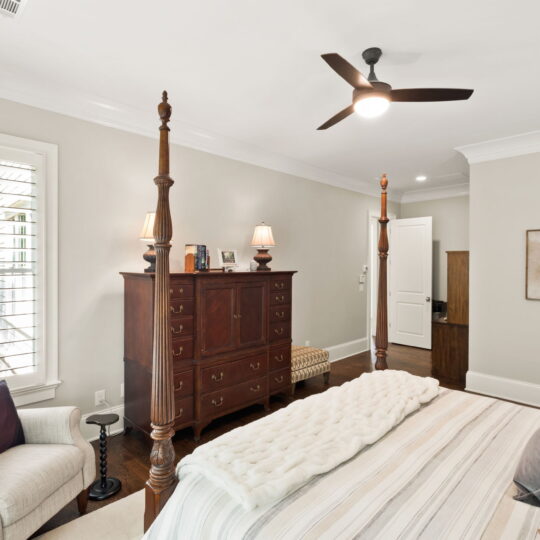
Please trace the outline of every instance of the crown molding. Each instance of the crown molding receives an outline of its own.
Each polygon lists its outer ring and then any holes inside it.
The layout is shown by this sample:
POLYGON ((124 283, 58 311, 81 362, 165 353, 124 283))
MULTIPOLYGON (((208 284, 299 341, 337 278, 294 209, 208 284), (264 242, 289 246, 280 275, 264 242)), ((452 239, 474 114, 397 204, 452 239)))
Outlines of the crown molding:
POLYGON ((508 158, 527 154, 540 152, 540 130, 527 133, 506 137, 458 147, 454 149, 463 154, 470 164, 474 164, 489 161, 508 158))
POLYGON ((437 187, 428 189, 407 191, 403 193, 401 200, 401 204, 409 203, 456 197, 469 195, 469 184, 467 183, 456 184, 456 185, 437 187))
MULTIPOLYGON (((378 183, 370 182, 310 165, 286 156, 264 150, 258 146, 205 130, 178 120, 170 137, 171 144, 182 146, 250 164, 370 196, 379 197, 380 193, 378 183)), ((68 116, 93 123, 148 137, 155 139, 159 138, 155 119, 149 112, 105 100, 98 100, 92 96, 75 96, 52 86, 43 86, 38 89, 35 85, 17 83, 11 79, 0 84, 0 98, 68 116)), ((399 202, 402 192, 394 189, 389 195, 389 200, 399 202)))

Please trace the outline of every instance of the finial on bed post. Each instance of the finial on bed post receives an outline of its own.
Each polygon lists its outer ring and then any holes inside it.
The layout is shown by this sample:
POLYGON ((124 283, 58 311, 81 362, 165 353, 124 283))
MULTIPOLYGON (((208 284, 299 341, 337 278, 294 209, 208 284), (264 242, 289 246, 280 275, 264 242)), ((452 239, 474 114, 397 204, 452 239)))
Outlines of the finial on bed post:
POLYGON ((388 180, 386 174, 383 174, 381 178, 380 183, 382 189, 381 198, 380 234, 378 246, 379 260, 378 299, 377 310, 377 318, 375 343, 376 349, 376 359, 375 368, 378 370, 383 370, 388 368, 386 359, 387 355, 388 341, 387 283, 387 261, 389 246, 388 242, 387 227, 389 220, 387 216, 387 192, 388 180))
POLYGON ((161 120, 159 154, 159 174, 154 180, 158 190, 158 199, 154 229, 156 261, 154 307, 153 362, 151 404, 151 421, 153 445, 150 457, 151 464, 149 478, 145 487, 145 505, 144 526, 145 532, 155 519, 173 491, 177 483, 174 466, 175 454, 171 439, 174 434, 174 398, 169 303, 169 256, 172 234, 172 223, 169 204, 169 189, 174 183, 169 174, 169 129, 167 125, 170 119, 171 107, 167 101, 167 92, 164 90, 162 101, 157 108, 161 120))

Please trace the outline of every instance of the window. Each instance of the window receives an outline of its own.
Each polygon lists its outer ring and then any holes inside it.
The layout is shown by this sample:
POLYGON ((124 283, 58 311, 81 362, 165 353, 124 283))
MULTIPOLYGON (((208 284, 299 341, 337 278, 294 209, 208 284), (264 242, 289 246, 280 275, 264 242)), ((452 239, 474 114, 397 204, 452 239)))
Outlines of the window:
POLYGON ((6 379, 18 405, 52 398, 58 383, 57 332, 57 150, 55 145, 0 135, 0 379, 6 379))

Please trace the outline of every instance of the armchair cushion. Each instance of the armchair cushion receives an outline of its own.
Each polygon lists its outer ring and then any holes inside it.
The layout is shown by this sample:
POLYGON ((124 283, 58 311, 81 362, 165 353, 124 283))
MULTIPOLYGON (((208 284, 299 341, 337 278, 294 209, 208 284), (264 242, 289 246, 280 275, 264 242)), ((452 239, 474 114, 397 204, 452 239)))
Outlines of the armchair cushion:
POLYGON ((77 491, 83 490, 82 468, 83 470, 84 455, 76 446, 63 444, 24 444, 8 450, 0 455, 0 476, 1 480, 0 495, 0 520, 3 526, 7 527, 25 516, 32 510, 37 507, 62 486, 78 475, 80 486, 77 491))
POLYGON ((24 443, 25 441, 23 430, 18 414, 5 380, 0 381, 0 382, 0 454, 10 448, 24 443))

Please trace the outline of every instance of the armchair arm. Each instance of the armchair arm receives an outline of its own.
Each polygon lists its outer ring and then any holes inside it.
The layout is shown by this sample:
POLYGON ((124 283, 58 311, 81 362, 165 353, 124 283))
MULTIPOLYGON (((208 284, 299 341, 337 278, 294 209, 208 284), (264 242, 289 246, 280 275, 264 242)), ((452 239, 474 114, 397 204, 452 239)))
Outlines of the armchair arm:
POLYGON ((31 444, 65 444, 77 446, 84 455, 84 462, 83 473, 85 488, 95 479, 95 462, 94 451, 91 445, 85 440, 80 431, 81 412, 79 408, 70 406, 56 407, 29 409, 18 409, 18 414, 22 424, 26 443, 31 444))
POLYGON ((77 407, 57 407, 30 409, 18 409, 18 414, 22 424, 26 443, 33 444, 74 444, 78 437, 82 438, 79 428, 81 413, 77 407))

